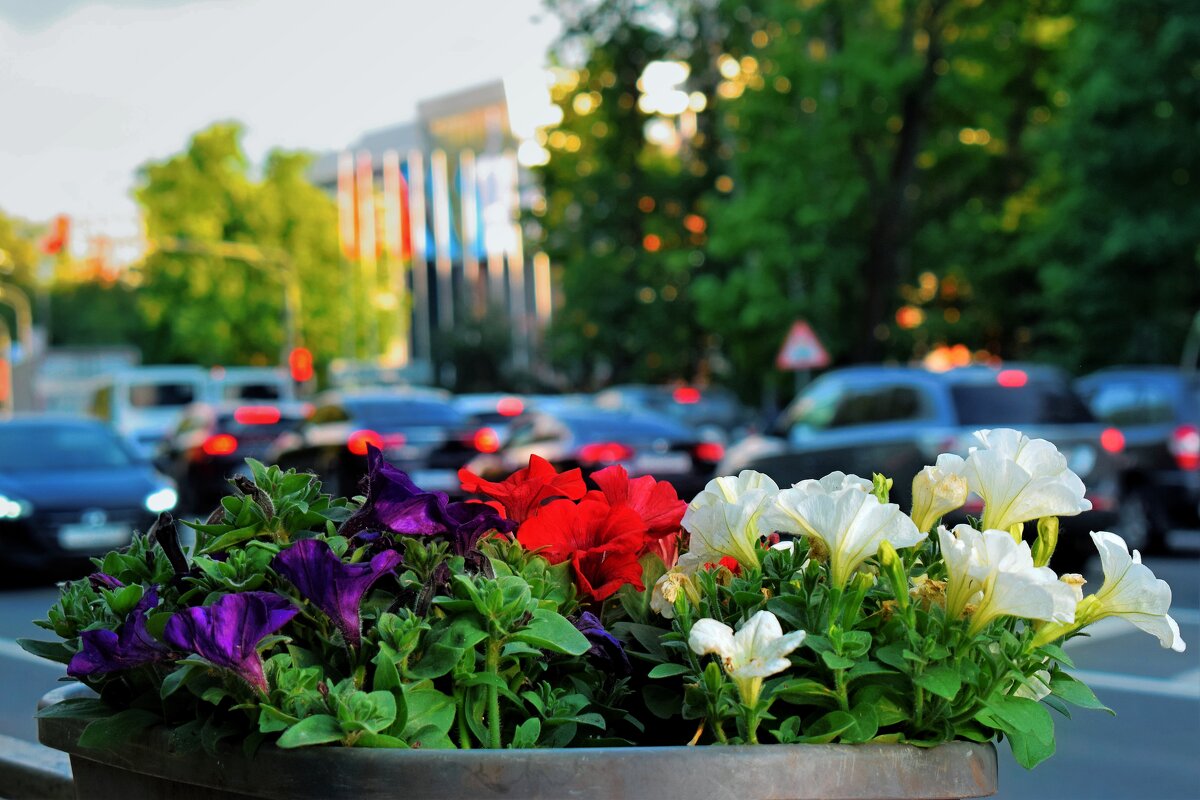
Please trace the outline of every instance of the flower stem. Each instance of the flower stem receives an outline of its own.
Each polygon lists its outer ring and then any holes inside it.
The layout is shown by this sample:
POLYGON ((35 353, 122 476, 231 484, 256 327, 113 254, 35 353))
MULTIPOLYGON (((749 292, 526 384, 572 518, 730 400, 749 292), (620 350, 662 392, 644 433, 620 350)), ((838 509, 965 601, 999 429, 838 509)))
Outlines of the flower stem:
POLYGON ((456 708, 457 725, 459 742, 460 749, 471 749, 471 740, 465 714, 464 701, 464 689, 456 684, 454 692, 454 697, 456 708))
MULTIPOLYGON (((489 747, 498 750, 501 746, 501 726, 498 687, 490 683, 486 686, 488 707, 489 747)), ((501 641, 497 639, 491 639, 488 643, 486 662, 486 668, 488 673, 499 678, 499 668, 501 641)))

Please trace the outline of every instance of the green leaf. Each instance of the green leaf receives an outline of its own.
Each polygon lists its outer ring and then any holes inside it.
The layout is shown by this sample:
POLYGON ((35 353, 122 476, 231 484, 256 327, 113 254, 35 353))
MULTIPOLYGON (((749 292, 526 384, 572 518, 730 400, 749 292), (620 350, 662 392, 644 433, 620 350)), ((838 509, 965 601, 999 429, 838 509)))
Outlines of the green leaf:
POLYGON ((259 732, 269 733, 282 731, 299 722, 297 718, 278 709, 273 706, 264 703, 259 705, 259 732))
POLYGON ((353 746, 357 747, 374 748, 387 748, 406 749, 410 745, 402 739, 397 737, 384 734, 374 733, 365 733, 354 740, 353 746))
POLYGON ((201 555, 222 551, 235 544, 254 538, 260 530, 256 524, 237 528, 226 533, 209 542, 197 552, 201 555))
POLYGON ((335 717, 323 714, 307 717, 289 728, 278 740, 277 745, 281 748, 287 749, 322 744, 341 740, 344 735, 342 727, 335 717))
POLYGON ((861 743, 869 741, 876 736, 879 726, 879 715, 877 709, 872 704, 861 704, 851 709, 850 714, 856 723, 841 734, 841 741, 848 743, 861 743))
POLYGON ((98 698, 71 698, 46 707, 36 712, 34 716, 40 719, 62 718, 79 719, 96 719, 109 717, 114 714, 115 709, 98 698))
POLYGON ((462 658, 465 651, 461 648, 450 646, 437 642, 429 647, 419 662, 406 670, 406 677, 417 680, 438 678, 449 673, 462 658))
POLYGON ((164 678, 160 688, 160 698, 164 700, 184 686, 196 671, 198 665, 187 663, 174 670, 164 678))
POLYGON ((577 656, 585 654, 592 646, 585 636, 567 619, 556 612, 540 608, 535 610, 529 623, 524 627, 512 634, 512 639, 525 642, 539 648, 553 652, 577 656))
POLYGON ((529 719, 517 726, 514 732, 510 747, 516 749, 523 749, 535 747, 541 734, 541 721, 534 717, 529 719))
POLYGON ((836 710, 827 713, 803 731, 804 735, 797 737, 796 741, 806 743, 823 744, 831 742, 844 732, 857 725, 859 721, 846 711, 836 710))
POLYGON ((775 687, 772 696, 791 702, 803 702, 813 698, 831 698, 836 696, 835 692, 815 680, 803 678, 794 678, 786 680, 775 687))
POLYGON ((160 716, 145 709, 129 708, 111 716, 94 719, 83 731, 78 742, 79 746, 91 748, 111 748, 118 747, 136 735, 160 722, 160 716))
POLYGON ((949 665, 938 665, 913 678, 913 682, 918 686, 934 694, 947 700, 953 700, 960 690, 962 681, 959 672, 949 665))
POLYGON ((982 722, 1003 730, 1008 737, 1014 757, 1023 767, 1029 769, 1054 754, 1055 748, 1053 720, 1045 706, 1031 699, 1012 696, 1004 696, 988 702, 984 710, 975 716, 982 722))
POLYGON ((854 666, 856 662, 850 659, 827 650, 820 653, 822 659, 826 665, 831 669, 848 669, 854 666))
POLYGON ((1075 666, 1072 659, 1068 655, 1059 645, 1049 644, 1038 648, 1041 652, 1057 661, 1067 668, 1072 668, 1075 666))
POLYGON ((852 681, 858 678, 866 677, 876 675, 895 675, 895 671, 875 661, 858 662, 847 674, 848 680, 852 681))
POLYGON ((412 748, 428 749, 455 749, 455 746, 446 733, 437 726, 433 725, 427 725, 404 737, 412 748))
POLYGON ((49 642, 24 638, 20 638, 15 641, 22 649, 31 654, 57 663, 68 664, 75 654, 74 650, 62 642, 49 642))
POLYGON ((1074 705, 1084 708, 1104 711, 1115 716, 1115 712, 1101 703, 1090 688, 1084 683, 1064 673, 1058 672, 1052 678, 1050 682, 1050 689, 1052 694, 1074 705))
POLYGON ((455 704, 452 698, 431 688, 415 689, 410 686, 405 686, 404 697, 408 713, 405 727, 400 735, 411 744, 417 732, 429 728, 444 734, 449 731, 455 717, 455 704))
POLYGON ((683 674, 690 672, 690 667, 686 665, 669 663, 656 665, 649 673, 648 677, 652 679, 671 677, 683 674))

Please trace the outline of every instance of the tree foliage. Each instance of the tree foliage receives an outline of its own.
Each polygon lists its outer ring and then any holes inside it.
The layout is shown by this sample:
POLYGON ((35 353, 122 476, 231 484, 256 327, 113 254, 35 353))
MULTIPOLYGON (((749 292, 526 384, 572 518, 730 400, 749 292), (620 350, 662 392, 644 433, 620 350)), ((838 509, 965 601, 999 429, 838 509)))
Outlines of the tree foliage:
POLYGON ((301 336, 321 362, 339 352, 341 329, 352 310, 342 303, 340 258, 336 238, 336 209, 332 200, 304 178, 310 156, 274 150, 268 157, 260 179, 255 179, 241 145, 241 127, 223 122, 195 134, 184 152, 142 167, 137 191, 152 249, 144 264, 139 303, 148 328, 156 333, 142 344, 148 362, 190 362, 204 364, 276 364, 285 346, 284 288, 292 272, 301 287, 301 336), (230 249, 228 244, 249 246, 230 249))

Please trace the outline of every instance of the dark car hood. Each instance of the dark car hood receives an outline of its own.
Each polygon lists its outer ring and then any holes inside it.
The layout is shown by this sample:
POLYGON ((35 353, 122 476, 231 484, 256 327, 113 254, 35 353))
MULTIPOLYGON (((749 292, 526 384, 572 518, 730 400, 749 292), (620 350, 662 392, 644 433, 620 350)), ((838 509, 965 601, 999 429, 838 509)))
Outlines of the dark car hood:
POLYGON ((107 508, 140 508, 148 494, 163 486, 164 482, 156 478, 152 470, 143 465, 102 469, 43 472, 0 473, 0 493, 10 493, 33 504, 36 510, 74 509, 84 507, 107 508))

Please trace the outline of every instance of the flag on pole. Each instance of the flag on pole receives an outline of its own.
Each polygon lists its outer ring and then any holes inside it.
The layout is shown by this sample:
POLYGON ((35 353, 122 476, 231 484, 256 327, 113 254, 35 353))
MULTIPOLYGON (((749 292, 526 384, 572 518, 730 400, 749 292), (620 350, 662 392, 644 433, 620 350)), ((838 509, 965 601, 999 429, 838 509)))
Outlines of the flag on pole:
POLYGON ((356 180, 357 194, 358 245, 358 256, 363 266, 373 266, 377 258, 377 222, 375 206, 372 159, 369 152, 364 151, 358 155, 356 180))
POLYGON ((356 260, 358 248, 357 237, 357 206, 354 181, 354 160, 351 153, 344 152, 338 155, 337 186, 337 198, 339 242, 343 255, 350 260, 356 260))

